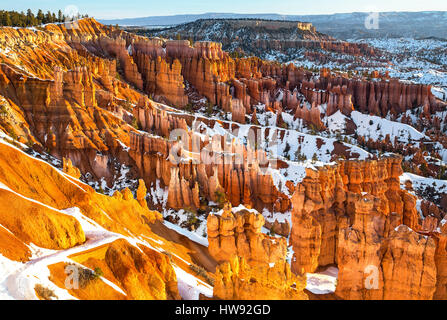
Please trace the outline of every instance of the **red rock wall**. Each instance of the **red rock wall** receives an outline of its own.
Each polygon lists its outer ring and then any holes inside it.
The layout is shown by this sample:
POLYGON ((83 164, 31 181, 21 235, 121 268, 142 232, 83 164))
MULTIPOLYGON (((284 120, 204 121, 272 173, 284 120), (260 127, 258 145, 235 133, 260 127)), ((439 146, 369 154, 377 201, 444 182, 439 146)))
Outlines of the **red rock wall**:
POLYGON ((210 254, 221 264, 217 267, 214 291, 214 297, 220 299, 261 300, 267 299, 308 300, 307 296, 303 291, 305 287, 305 278, 293 274, 285 260, 287 251, 287 244, 285 238, 279 238, 269 237, 262 233, 262 228, 264 224, 264 218, 261 214, 244 210, 232 213, 231 205, 226 205, 220 215, 209 214, 207 224, 210 254))
POLYGON ((327 51, 331 51, 343 54, 355 55, 376 56, 375 48, 370 47, 366 44, 358 43, 350 43, 342 41, 315 41, 305 39, 307 40, 293 40, 289 41, 275 40, 256 40, 256 46, 265 50, 272 49, 281 51, 289 49, 298 49, 302 48, 317 49, 322 49, 327 51))
POLYGON ((432 237, 427 237, 416 209, 416 198, 407 192, 400 189, 399 177, 402 172, 399 157, 375 161, 345 161, 334 167, 326 167, 316 171, 308 170, 306 179, 298 186, 292 199, 293 203, 291 241, 295 253, 292 263, 292 270, 298 273, 315 272, 318 268, 336 264, 339 269, 339 274, 336 295, 344 299, 432 299, 437 287, 440 298, 444 294, 437 283, 437 274, 444 274, 435 261, 442 261, 441 251, 432 237))
POLYGON ((145 92, 151 95, 164 97, 167 103, 179 107, 183 107, 187 105, 188 101, 185 91, 183 76, 181 74, 182 66, 176 58, 171 65, 166 60, 159 56, 153 59, 148 55, 137 51, 134 55, 135 60, 143 77, 145 89, 145 92))
POLYGON ((221 215, 210 214, 208 217, 207 227, 210 254, 219 262, 222 263, 226 261, 230 261, 236 256, 244 258, 249 264, 269 264, 283 261, 284 263, 287 250, 287 244, 284 238, 278 239, 266 236, 261 230, 264 225, 265 221, 263 216, 249 211, 239 211, 233 214, 231 205, 227 205, 221 215))

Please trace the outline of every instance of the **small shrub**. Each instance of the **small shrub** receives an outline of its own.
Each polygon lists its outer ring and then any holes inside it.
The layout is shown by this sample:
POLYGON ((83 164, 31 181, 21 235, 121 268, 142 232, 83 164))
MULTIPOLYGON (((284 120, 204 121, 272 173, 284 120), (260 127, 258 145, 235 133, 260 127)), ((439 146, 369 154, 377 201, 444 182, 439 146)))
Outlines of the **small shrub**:
POLYGON ((287 154, 285 155, 289 154, 289 153, 291 149, 291 147, 289 143, 287 142, 284 150, 284 154, 287 154))
POLYGON ((87 268, 84 268, 80 266, 74 266, 76 267, 78 271, 79 279, 78 278, 80 288, 84 288, 91 282, 96 281, 102 277, 104 275, 102 270, 98 267, 95 268, 94 271, 87 268))
POLYGON ((172 255, 170 252, 164 251, 163 250, 162 254, 166 255, 168 258, 171 264, 173 262, 172 255))
POLYGON ((193 212, 189 212, 188 214, 188 218, 187 222, 189 226, 193 226, 197 224, 198 220, 197 215, 193 212))
POLYGON ((303 162, 307 160, 307 159, 306 155, 303 154, 299 152, 297 152, 297 154, 295 156, 296 161, 299 162, 303 162))
POLYGON ((95 275, 98 279, 104 276, 104 274, 101 268, 97 267, 94 270, 95 275))
POLYGON ((40 284, 37 284, 34 289, 39 297, 45 300, 53 300, 52 298, 58 299, 58 298, 52 290, 45 287, 40 284))
POLYGON ((9 136, 14 140, 18 140, 18 136, 13 128, 11 128, 8 132, 9 136))
POLYGON ((318 134, 319 132, 318 128, 312 124, 310 124, 309 127, 310 131, 310 135, 314 135, 314 136, 318 134))
POLYGON ((131 123, 132 127, 133 127, 137 130, 141 130, 141 126, 137 119, 135 118, 133 118, 131 123))
POLYGON ((213 115, 214 111, 214 107, 212 103, 207 103, 206 107, 206 111, 205 112, 208 117, 211 117, 213 115))
POLYGON ((225 193, 220 191, 216 191, 215 194, 217 199, 217 203, 219 207, 219 208, 223 209, 225 205, 227 202, 226 195, 225 193))
POLYGON ((0 105, 0 117, 6 117, 8 115, 8 111, 5 105, 1 104, 3 105, 0 105))
POLYGON ((189 103, 184 107, 184 111, 192 114, 193 112, 194 114, 194 106, 190 103, 189 103))
POLYGON ((30 140, 29 139, 26 143, 26 145, 29 149, 33 149, 34 145, 34 143, 30 140))
POLYGON ((81 288, 85 288, 91 281, 95 281, 97 278, 95 275, 94 271, 90 270, 91 269, 78 268, 79 276, 79 284, 81 288))
POLYGON ((283 129, 288 130, 289 128, 288 124, 284 122, 279 126, 283 129))
POLYGON ((191 271, 192 271, 198 276, 202 277, 206 282, 212 286, 214 286, 214 279, 210 277, 205 269, 199 266, 192 264, 190 266, 191 271))

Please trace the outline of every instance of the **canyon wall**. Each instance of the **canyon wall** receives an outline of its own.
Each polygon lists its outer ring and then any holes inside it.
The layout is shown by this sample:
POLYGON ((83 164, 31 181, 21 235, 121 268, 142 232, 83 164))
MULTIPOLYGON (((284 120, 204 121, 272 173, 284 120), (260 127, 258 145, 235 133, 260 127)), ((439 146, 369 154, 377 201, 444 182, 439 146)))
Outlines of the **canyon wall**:
MULTIPOLYGON (((432 299, 439 285, 436 274, 443 274, 443 267, 435 262, 440 260, 444 251, 437 249, 436 240, 438 236, 428 234, 416 209, 416 197, 400 189, 399 177, 402 173, 399 157, 376 161, 348 161, 314 171, 309 169, 306 177, 298 187, 293 197, 292 228, 290 241, 295 253, 292 263, 292 270, 299 274, 314 272, 321 267, 337 265, 339 269, 338 282, 336 295, 343 299, 361 300, 366 299, 379 300, 408 299, 423 300, 432 299)), ((434 221, 436 226, 440 221, 434 221)))
POLYGON ((307 296, 303 291, 305 287, 305 278, 292 273, 289 265, 286 261, 287 245, 285 238, 268 237, 261 232, 265 221, 262 215, 250 209, 246 210, 237 208, 232 211, 231 205, 227 204, 220 214, 209 214, 207 223, 208 229, 209 248, 211 255, 221 264, 217 267, 214 291, 214 297, 219 299, 242 300, 308 300, 307 296))

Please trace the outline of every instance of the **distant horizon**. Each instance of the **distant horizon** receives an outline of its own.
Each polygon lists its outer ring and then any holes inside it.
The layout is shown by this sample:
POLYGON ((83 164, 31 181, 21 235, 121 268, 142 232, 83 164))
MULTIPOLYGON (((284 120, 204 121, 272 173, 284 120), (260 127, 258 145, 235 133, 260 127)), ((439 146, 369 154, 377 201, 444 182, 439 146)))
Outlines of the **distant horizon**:
POLYGON ((416 0, 372 0, 367 3, 361 3, 356 0, 316 0, 309 2, 305 0, 280 0, 273 2, 269 0, 227 0, 223 2, 219 1, 189 0, 188 2, 181 0, 166 0, 162 2, 155 0, 134 0, 124 3, 120 0, 98 0, 94 1, 88 0, 47 0, 38 2, 29 0, 23 0, 15 2, 11 2, 2 6, 2 10, 25 11, 30 8, 34 13, 39 9, 55 12, 59 10, 65 11, 74 7, 82 14, 87 14, 99 20, 116 20, 185 15, 197 15, 209 13, 266 14, 291 15, 330 15, 337 14, 379 12, 430 12, 434 11, 447 12, 447 2, 443 0, 427 0, 423 2, 416 0))
POLYGON ((252 13, 230 12, 211 12, 189 13, 170 14, 164 15, 151 15, 130 17, 114 18, 101 18, 94 16, 89 16, 98 20, 119 20, 138 19, 142 19, 150 17, 163 17, 186 16, 202 15, 213 14, 223 14, 246 15, 267 15, 290 16, 314 16, 335 15, 346 14, 363 13, 367 14, 368 13, 418 13, 443 12, 447 13, 447 10, 429 10, 417 11, 404 10, 400 11, 360 11, 342 12, 326 13, 296 14, 283 14, 274 12, 252 13))

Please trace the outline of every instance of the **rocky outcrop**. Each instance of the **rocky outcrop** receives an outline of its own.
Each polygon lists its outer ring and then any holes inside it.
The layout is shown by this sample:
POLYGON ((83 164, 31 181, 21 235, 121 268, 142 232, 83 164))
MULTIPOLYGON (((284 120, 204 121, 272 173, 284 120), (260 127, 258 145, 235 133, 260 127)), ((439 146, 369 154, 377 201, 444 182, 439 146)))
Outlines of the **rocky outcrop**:
POLYGON ((344 185, 343 179, 338 173, 336 168, 332 167, 327 167, 317 172, 308 169, 306 177, 298 187, 292 199, 293 206, 292 217, 291 243, 293 244, 296 254, 292 262, 292 269, 298 273, 313 272, 321 265, 329 265, 335 263, 336 237, 338 221, 344 214, 343 206, 346 199, 346 191, 344 185))
POLYGON ((422 225, 416 207, 416 198, 400 188, 398 179, 402 172, 399 158, 390 158, 377 161, 344 161, 335 166, 322 168, 317 171, 308 170, 306 178, 297 188, 292 200, 293 204, 291 240, 295 254, 292 263, 292 270, 298 273, 314 272, 317 268, 336 264, 339 269, 338 283, 336 293, 339 298, 359 300, 367 299, 378 300, 410 299, 421 300, 432 299, 437 287, 437 274, 442 273, 436 266, 436 245, 435 239, 427 235, 428 221, 422 225))
POLYGON ((101 47, 109 54, 114 57, 118 60, 126 81, 130 83, 140 90, 143 90, 144 86, 142 76, 138 69, 138 67, 131 55, 129 53, 126 40, 121 38, 111 38, 107 36, 102 36, 99 40, 101 47))
POLYGON ((214 298, 225 300, 308 300, 307 296, 303 291, 305 287, 305 279, 294 275, 287 264, 283 262, 277 263, 271 267, 266 267, 262 265, 249 266, 243 258, 234 257, 231 261, 220 265, 216 271, 216 277, 214 291, 214 298))
MULTIPOLYGON (((71 259, 87 264, 93 271, 82 268, 77 270, 83 270, 79 279, 81 287, 71 289, 67 287, 67 272, 54 265, 48 267, 51 272, 50 280, 60 287, 70 290, 70 294, 83 299, 105 299, 114 298, 163 300, 168 299, 180 299, 178 291, 176 274, 168 256, 143 245, 130 244, 126 239, 116 240, 122 236, 130 239, 136 235, 153 235, 149 226, 161 218, 161 214, 148 210, 145 198, 147 192, 144 182, 140 181, 135 200, 129 188, 118 192, 112 197, 97 194, 88 186, 73 177, 58 170, 42 161, 38 160, 3 142, 0 146, 0 198, 1 214, 0 247, 1 254, 9 259, 27 263, 32 254, 27 246, 57 250, 58 254, 54 255, 49 258, 39 251, 43 256, 39 258, 42 263, 56 262, 59 254, 65 259, 64 250, 77 246, 77 250, 67 251, 71 259), (87 239, 80 222, 88 222, 89 228, 102 231, 98 242, 98 234, 89 229, 89 246, 81 247, 87 239), (111 289, 110 282, 101 286, 102 276, 113 283, 115 287, 111 289), (108 244, 107 237, 111 235, 114 242, 108 244), (98 291, 103 290, 102 295, 98 291)), ((16 292, 21 292, 29 285, 21 281, 19 275, 22 270, 17 270, 17 284, 21 286, 16 292)), ((65 161, 65 167, 77 172, 69 161, 65 161)), ((16 283, 15 277, 8 285, 12 288, 16 283)), ((41 274, 33 274, 39 283, 41 274)), ((49 298, 36 293, 41 298, 49 298)))
POLYGON ((6 213, 1 216, 0 221, 1 225, 26 244, 34 244, 43 248, 58 250, 70 248, 83 243, 86 239, 83 231, 78 221, 59 212, 48 208, 42 204, 37 204, 31 201, 27 201, 10 190, 0 189, 0 204, 1 210, 6 213), (15 214, 20 211, 20 215, 15 214))
MULTIPOLYGON (((168 189, 168 202, 170 207, 177 209, 187 208, 198 209, 200 197, 212 201, 217 201, 216 192, 223 193, 232 205, 237 206, 241 204, 253 206, 259 210, 268 207, 283 212, 290 206, 290 200, 275 186, 272 176, 264 172, 261 166, 265 166, 268 162, 265 152, 252 150, 250 146, 245 146, 234 140, 229 143, 220 135, 215 135, 207 140, 202 140, 203 135, 206 131, 205 127, 202 132, 183 131, 181 138, 183 142, 169 141, 143 133, 135 133, 131 134, 130 156, 136 164, 140 175, 145 181, 147 185, 151 185, 158 178, 168 189), (249 158, 249 162, 241 161, 249 158)), ((182 121, 165 122, 169 117, 160 117, 161 121, 169 126, 187 123, 182 121)), ((148 112, 144 112, 146 119, 150 119, 148 112)), ((154 125, 158 127, 156 120, 154 125)))
POLYGON ((219 262, 231 261, 232 258, 237 256, 243 258, 250 264, 273 264, 280 261, 284 262, 287 249, 287 245, 284 238, 276 239, 268 237, 262 233, 261 229, 265 222, 264 218, 261 214, 253 212, 253 210, 247 211, 243 210, 232 213, 231 205, 227 205, 220 215, 209 215, 208 219, 207 228, 209 244, 209 249, 212 256, 219 262))
POLYGON ((185 93, 184 80, 182 74, 182 66, 178 59, 173 60, 172 64, 168 63, 165 59, 160 56, 151 59, 149 55, 140 52, 136 50, 134 54, 135 59, 144 80, 144 89, 146 93, 151 95, 158 100, 165 99, 167 103, 178 107, 182 107, 186 106, 188 102, 188 98, 185 93), (157 99, 158 95, 161 97, 157 99))
POLYGON ((303 291, 305 287, 305 279, 292 273, 288 264, 285 259, 287 251, 287 244, 284 238, 275 238, 266 236, 261 230, 264 224, 264 216, 251 210, 240 210, 236 208, 232 211, 231 205, 227 204, 220 214, 209 214, 207 226, 210 253, 220 264, 216 271, 214 297, 220 299, 259 300, 263 299, 284 300, 304 300, 308 297, 303 291))
POLYGON ((384 283, 384 290, 383 299, 388 300, 428 300, 432 299, 436 288, 436 279, 435 252, 436 248, 435 241, 431 238, 417 233, 413 231, 406 226, 399 226, 390 236, 387 245, 387 250, 383 259, 382 264, 384 283))
POLYGON ((170 132, 176 129, 182 129, 186 131, 188 128, 186 121, 184 118, 174 116, 170 114, 166 111, 159 108, 150 100, 146 97, 141 97, 138 102, 135 108, 133 108, 133 115, 137 122, 141 130, 148 132, 154 133, 162 137, 169 138, 170 132))
MULTIPOLYGON (((13 235, 15 238, 28 245, 32 243, 43 248, 58 250, 70 248, 85 242, 86 238, 81 226, 77 220, 60 212, 55 208, 46 206, 49 195, 45 192, 50 192, 52 186, 55 187, 54 183, 46 185, 46 189, 37 189, 46 193, 44 197, 30 196, 24 189, 33 190, 35 183, 32 178, 40 173, 31 159, 22 159, 27 156, 1 142, 0 146, 1 154, 0 164, 2 168, 0 188, 0 205, 3 213, 0 218, 0 224, 13 235), (23 181, 29 181, 29 186, 22 186, 23 181), (7 163, 15 163, 13 168, 7 163)), ((42 163, 40 166, 49 170, 50 166, 42 163)))
POLYGON ((339 285, 336 292, 341 298, 359 300, 364 299, 383 300, 432 300, 436 287, 435 244, 434 239, 418 234, 404 225, 399 226, 386 237, 379 225, 375 225, 378 221, 383 224, 383 216, 374 222, 370 218, 365 226, 369 229, 355 228, 351 229, 340 240, 339 262, 342 266, 339 275, 339 285), (357 255, 362 259, 353 259, 357 255), (379 230, 376 234, 373 230, 379 230))
POLYGON ((117 240, 109 246, 105 254, 105 262, 115 278, 116 278, 132 300, 155 300, 180 299, 178 292, 176 275, 171 265, 167 256, 146 247, 142 248, 137 248, 130 245, 126 240, 117 240))
POLYGON ((416 107, 427 106, 432 114, 439 109, 439 104, 431 92, 431 87, 426 85, 410 84, 403 83, 396 80, 368 81, 328 76, 330 77, 320 77, 317 81, 313 80, 303 83, 302 92, 310 102, 324 103, 328 102, 328 114, 329 116, 339 110, 352 110, 352 106, 357 110, 379 116, 386 116, 389 112, 393 114, 401 114, 416 107))
MULTIPOLYGON (((147 232, 149 228, 146 223, 153 223, 162 218, 159 213, 148 210, 144 203, 139 203, 133 196, 130 190, 126 189, 121 192, 117 191, 113 197, 109 197, 95 193, 92 188, 56 170, 52 166, 28 156, 14 148, 2 143, 0 146, 1 150, 0 165, 3 169, 0 174, 0 181, 6 187, 1 191, 6 200, 1 202, 6 212, 12 212, 8 215, 3 215, 4 220, 1 224, 7 228, 23 241, 27 243, 31 242, 42 247, 54 249, 69 248, 85 242, 85 235, 80 225, 75 218, 59 211, 75 207, 80 209, 83 214, 100 222, 103 227, 111 231, 126 234, 130 232, 138 233, 147 232), (19 215, 14 214, 21 206, 26 209, 19 215), (27 219, 22 220, 22 215, 30 215, 27 219), (14 168, 9 165, 10 161, 15 163, 14 168)), ((142 200, 141 195, 138 200, 142 200)))
MULTIPOLYGON (((373 81, 333 76, 330 70, 322 70, 319 77, 296 67, 253 58, 233 59, 215 42, 168 41, 161 39, 149 40, 86 20, 73 30, 61 25, 46 26, 40 31, 8 29, 0 34, 0 101, 1 107, 0 130, 24 145, 17 145, 33 155, 53 160, 53 164, 62 167, 63 173, 5 144, 0 144, 1 211, 0 252, 8 258, 26 262, 31 256, 29 243, 58 251, 82 245, 87 239, 77 218, 81 213, 109 232, 154 243, 162 242, 150 229, 162 216, 149 208, 202 211, 213 201, 219 205, 227 201, 232 205, 256 209, 234 210, 228 206, 219 214, 210 214, 208 218, 209 254, 220 263, 216 275, 215 298, 236 299, 305 299, 303 274, 336 264, 340 271, 336 295, 345 299, 416 299, 445 298, 445 231, 441 222, 445 214, 433 204, 421 202, 419 214, 415 196, 400 187, 401 159, 392 158, 375 161, 346 161, 307 172, 307 176, 298 186, 278 180, 271 169, 288 168, 289 162, 272 160, 272 155, 232 136, 225 136, 221 129, 247 129, 249 120, 257 138, 273 132, 285 136, 292 115, 319 130, 326 129, 321 117, 339 112, 348 116, 355 110, 376 115, 401 114, 412 108, 423 106, 421 121, 439 109, 429 87, 398 82, 376 74, 373 81), (272 220, 267 226, 273 232, 289 238, 295 253, 290 266, 286 262, 287 244, 284 238, 265 235, 262 231, 265 222, 261 213, 264 209, 277 213, 292 210, 291 227, 272 220), (218 105, 234 122, 182 112, 161 103, 189 110, 205 106, 208 111, 218 105), (256 127, 266 111, 276 115, 276 129, 256 127), (108 191, 129 186, 110 197, 96 192, 78 178, 108 191), (181 137, 170 137, 177 129, 182 129, 181 137), (14 48, 14 54, 5 54, 5 48, 14 48)), ((158 299, 178 298, 175 275, 168 256, 120 240, 86 255, 97 261, 131 298, 158 299)), ((354 55, 371 54, 368 48, 321 42, 289 43, 285 40, 265 45, 281 47, 310 46, 354 55)), ((439 118, 430 122, 439 131, 443 122, 439 118)), ((427 154, 415 151, 415 159, 421 162, 427 154)), ((392 144, 388 136, 381 145, 392 144)), ((324 143, 316 138, 318 149, 324 143)), ((299 136, 299 151, 304 142, 299 136)))
MULTIPOLYGON (((0 90, 11 102, 12 109, 23 117, 23 122, 21 126, 26 129, 18 139, 29 145, 39 145, 35 147, 48 152, 59 159, 65 158, 70 160, 83 174, 88 172, 96 177, 104 177, 109 183, 117 173, 114 169, 104 165, 110 157, 118 157, 124 145, 129 143, 128 133, 134 130, 130 127, 125 125, 124 121, 112 115, 98 106, 95 80, 88 68, 75 68, 69 71, 63 71, 60 67, 56 67, 53 74, 54 80, 43 80, 17 72, 7 65, 2 65, 1 72, 0 90)), ((100 94, 101 104, 103 99, 100 94)))
POLYGON ((77 167, 73 166, 73 165, 70 159, 63 158, 63 172, 76 179, 79 179, 81 176, 80 170, 77 167))
POLYGON ((179 35, 182 39, 193 39, 194 41, 211 40, 221 42, 226 50, 233 50, 236 48, 244 52, 248 55, 259 55, 272 50, 276 50, 286 54, 288 50, 312 49, 318 51, 322 50, 352 55, 364 55, 368 56, 377 54, 374 49, 365 44, 338 41, 326 35, 317 32, 313 25, 305 22, 277 21, 257 19, 253 20, 249 19, 202 19, 197 21, 181 25, 168 30, 149 32, 154 35, 169 38, 174 38, 179 35))

